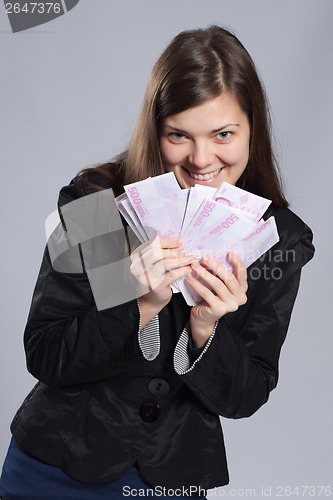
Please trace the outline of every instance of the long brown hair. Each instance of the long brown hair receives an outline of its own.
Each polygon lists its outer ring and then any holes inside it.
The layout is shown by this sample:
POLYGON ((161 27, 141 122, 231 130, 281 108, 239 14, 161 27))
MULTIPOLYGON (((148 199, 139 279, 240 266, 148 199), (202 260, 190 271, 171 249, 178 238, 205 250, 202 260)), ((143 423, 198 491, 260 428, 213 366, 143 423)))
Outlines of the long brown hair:
MULTIPOLYGON (((272 149, 271 124, 268 102, 265 91, 258 76, 253 60, 243 45, 229 30, 216 26, 212 26, 206 29, 199 29, 182 32, 175 37, 160 56, 153 69, 149 79, 141 111, 128 149, 113 160, 117 166, 117 179, 116 192, 121 192, 122 185, 165 173, 160 153, 159 142, 159 134, 164 121, 167 117, 181 112, 216 97, 226 90, 232 93, 248 117, 251 129, 250 148, 248 165, 236 185, 242 188, 270 199, 278 206, 289 206, 284 196, 278 166, 272 149)), ((111 163, 98 166, 97 171, 114 178, 112 171, 113 167, 111 163)), ((84 169, 89 171, 97 169, 84 169)))

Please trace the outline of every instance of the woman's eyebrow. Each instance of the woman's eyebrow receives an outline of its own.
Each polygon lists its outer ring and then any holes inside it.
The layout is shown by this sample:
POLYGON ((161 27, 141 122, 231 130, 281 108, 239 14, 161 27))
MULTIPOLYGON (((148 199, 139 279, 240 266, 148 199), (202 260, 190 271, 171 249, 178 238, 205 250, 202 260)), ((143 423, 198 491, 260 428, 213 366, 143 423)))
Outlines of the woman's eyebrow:
POLYGON ((165 123, 165 125, 164 126, 175 131, 179 133, 185 134, 186 136, 187 132, 186 131, 179 129, 171 125, 165 123))
POLYGON ((228 123, 218 128, 211 131, 211 134, 214 134, 219 132, 231 126, 238 126, 239 128, 240 124, 234 123, 228 123))
MULTIPOLYGON (((231 126, 235 126, 239 127, 240 125, 241 124, 233 123, 228 123, 224 125, 223 125, 220 127, 211 131, 210 134, 215 134, 231 126)), ((178 128, 166 123, 165 126, 166 127, 175 131, 182 134, 186 135, 189 133, 184 130, 178 128)))

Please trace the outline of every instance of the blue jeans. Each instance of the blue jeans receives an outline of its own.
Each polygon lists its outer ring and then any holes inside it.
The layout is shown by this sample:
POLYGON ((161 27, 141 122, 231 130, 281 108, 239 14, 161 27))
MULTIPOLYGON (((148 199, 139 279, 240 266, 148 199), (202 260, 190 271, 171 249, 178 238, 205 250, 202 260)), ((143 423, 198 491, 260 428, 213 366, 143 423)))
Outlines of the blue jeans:
MULTIPOLYGON (((179 490, 171 491, 157 486, 155 490, 142 480, 136 467, 132 467, 124 476, 112 482, 94 485, 82 483, 73 479, 56 467, 45 464, 26 453, 14 439, 12 439, 4 464, 0 484, 0 499, 9 500, 120 500, 135 497, 143 497, 165 499, 174 498, 180 500, 184 500, 189 498, 188 492, 179 490)), ((205 496, 201 496, 197 493, 191 497, 204 500, 205 496)))

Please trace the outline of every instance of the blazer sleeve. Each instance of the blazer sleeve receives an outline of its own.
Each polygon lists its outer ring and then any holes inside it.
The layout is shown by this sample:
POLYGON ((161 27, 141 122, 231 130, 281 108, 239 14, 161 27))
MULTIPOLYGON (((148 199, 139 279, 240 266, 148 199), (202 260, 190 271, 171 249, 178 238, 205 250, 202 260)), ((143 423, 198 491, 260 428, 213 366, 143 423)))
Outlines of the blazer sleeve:
MULTIPOLYGON (((128 369, 143 359, 138 342, 138 333, 140 329, 140 312, 136 299, 121 305, 102 310, 97 310, 86 272, 69 273, 59 272, 52 266, 48 249, 46 247, 34 292, 30 311, 24 334, 24 342, 28 369, 33 376, 48 385, 56 386, 88 382, 115 375, 128 369)), ((69 185, 63 188, 59 196, 59 207, 85 195, 79 181, 73 182, 69 185)))
POLYGON ((281 215, 278 211, 276 218, 280 226, 280 241, 271 252, 266 252, 265 256, 249 268, 249 279, 248 302, 237 311, 223 317, 216 323, 214 331, 201 354, 192 364, 189 359, 185 361, 184 348, 188 340, 185 328, 175 349, 174 360, 175 370, 198 398, 211 411, 224 417, 237 418, 248 417, 258 410, 268 399, 270 391, 276 387, 278 379, 278 362, 281 348, 285 339, 299 285, 302 266, 313 257, 314 249, 312 242, 312 232, 304 223, 285 208, 281 215))

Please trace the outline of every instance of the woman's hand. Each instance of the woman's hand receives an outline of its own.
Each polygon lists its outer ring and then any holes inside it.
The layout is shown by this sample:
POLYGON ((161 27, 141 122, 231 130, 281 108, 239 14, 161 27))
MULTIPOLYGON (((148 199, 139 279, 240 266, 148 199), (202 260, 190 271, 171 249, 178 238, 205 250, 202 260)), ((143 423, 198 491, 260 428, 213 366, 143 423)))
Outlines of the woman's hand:
POLYGON ((139 298, 139 302, 141 314, 141 327, 143 328, 170 300, 172 296, 172 290, 170 286, 172 282, 189 274, 192 270, 190 264, 195 261, 194 255, 190 255, 181 247, 182 243, 181 238, 160 238, 148 244, 144 244, 137 248, 131 256, 132 262, 130 269, 132 273, 137 279, 140 285, 150 290, 149 292, 139 298))
POLYGON ((186 277, 187 281, 196 292, 205 300, 191 309, 191 318, 190 316, 192 337, 196 347, 200 347, 206 343, 214 328, 216 321, 227 313, 236 311, 241 305, 245 304, 247 300, 246 293, 248 287, 247 282, 247 274, 246 269, 240 257, 235 252, 229 252, 228 257, 234 269, 234 274, 228 270, 216 260, 208 256, 204 257, 202 261, 204 266, 195 261, 191 266, 194 271, 186 277))

